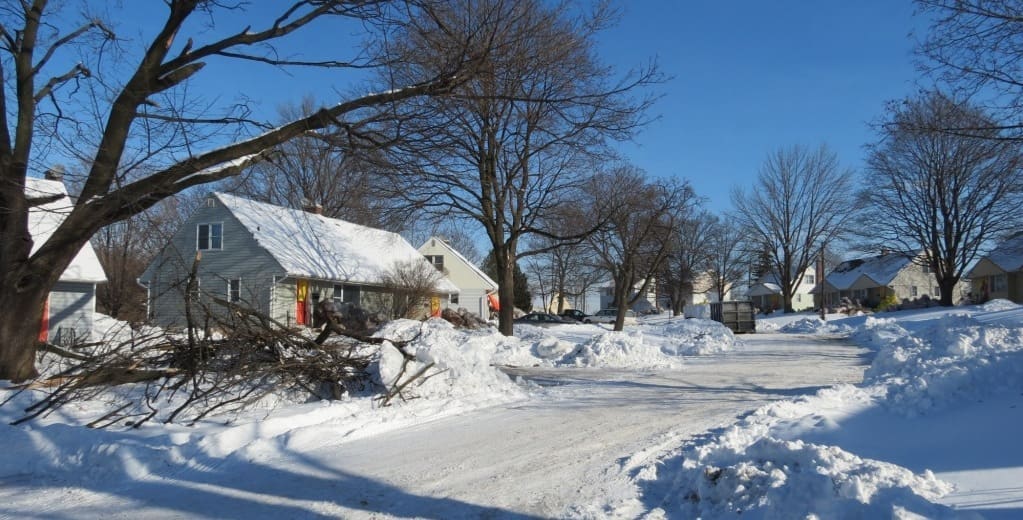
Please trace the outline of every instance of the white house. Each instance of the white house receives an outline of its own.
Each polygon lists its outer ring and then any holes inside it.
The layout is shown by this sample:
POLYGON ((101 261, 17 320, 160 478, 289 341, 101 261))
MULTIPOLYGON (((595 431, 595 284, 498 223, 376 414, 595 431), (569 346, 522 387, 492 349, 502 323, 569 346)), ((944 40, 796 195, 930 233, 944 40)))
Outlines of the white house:
MULTIPOLYGON (((39 336, 39 340, 65 345, 89 340, 95 323, 96 285, 107 281, 104 271, 92 246, 86 243, 62 274, 50 294, 43 313, 43 320, 39 336)), ((54 179, 26 178, 26 195, 29 199, 58 196, 57 200, 31 207, 29 211, 29 231, 33 239, 33 253, 45 242, 73 209, 73 203, 62 181, 54 179)))
MULTIPOLYGON (((774 273, 769 273, 757 279, 748 289, 748 295, 754 306, 764 312, 785 309, 782 300, 782 290, 778 276, 774 273)), ((817 281, 814 268, 807 268, 802 274, 801 278, 792 295, 792 307, 795 312, 813 309, 815 304, 814 295, 814 289, 817 281)))
POLYGON ((428 239, 417 249, 421 253, 457 287, 459 292, 442 305, 446 307, 455 309, 464 308, 484 318, 489 317, 488 294, 497 292, 498 285, 476 265, 464 257, 441 237, 434 236, 428 239))

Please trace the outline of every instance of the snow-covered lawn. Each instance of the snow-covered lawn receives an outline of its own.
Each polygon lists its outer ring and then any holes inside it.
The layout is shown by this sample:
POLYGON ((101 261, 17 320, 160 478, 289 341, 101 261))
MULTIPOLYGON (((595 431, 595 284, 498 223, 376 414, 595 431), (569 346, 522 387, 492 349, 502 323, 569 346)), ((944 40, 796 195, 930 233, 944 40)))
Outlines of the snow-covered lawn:
POLYGON ((524 517, 791 518, 955 517, 980 511, 986 519, 1023 516, 1023 453, 1016 440, 1023 423, 1023 309, 1004 301, 983 306, 850 317, 829 316, 825 323, 810 315, 769 317, 758 322, 758 334, 738 337, 711 321, 654 318, 618 334, 595 324, 549 328, 516 327, 516 337, 505 338, 492 331, 461 331, 439 321, 394 323, 379 334, 392 339, 416 338, 406 347, 416 361, 400 373, 400 356, 384 344, 372 370, 385 383, 429 367, 437 374, 414 383, 413 398, 384 407, 370 397, 350 396, 341 401, 278 405, 239 416, 212 418, 193 427, 158 424, 97 430, 83 427, 104 407, 102 401, 76 404, 22 426, 9 426, 30 398, 20 394, 0 407, 0 517, 35 518, 161 517, 254 518, 333 517, 520 518, 524 517))

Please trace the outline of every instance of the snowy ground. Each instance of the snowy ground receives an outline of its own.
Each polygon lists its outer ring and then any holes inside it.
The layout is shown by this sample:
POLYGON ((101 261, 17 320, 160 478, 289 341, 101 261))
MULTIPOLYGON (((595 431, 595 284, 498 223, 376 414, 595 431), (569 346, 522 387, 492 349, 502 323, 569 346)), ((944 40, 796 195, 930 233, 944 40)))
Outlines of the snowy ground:
MULTIPOLYGON (((710 321, 654 319, 619 334, 588 325, 516 329, 517 338, 504 338, 492 332, 461 332, 437 322, 393 324, 384 334, 395 338, 421 334, 411 347, 422 367, 433 363, 444 370, 416 389, 420 398, 384 408, 368 398, 284 406, 225 421, 211 420, 194 427, 154 424, 138 429, 95 430, 81 427, 103 403, 84 403, 24 426, 9 426, 26 395, 0 406, 0 516, 14 518, 294 518, 299 517, 576 518, 783 518, 956 517, 1015 518, 1023 516, 1023 454, 1016 439, 1023 423, 1023 310, 1003 301, 985 306, 818 320, 806 315, 767 318, 758 322, 759 334, 736 337, 710 321)), ((382 381, 397 377, 394 356, 384 346, 376 367, 382 381)))

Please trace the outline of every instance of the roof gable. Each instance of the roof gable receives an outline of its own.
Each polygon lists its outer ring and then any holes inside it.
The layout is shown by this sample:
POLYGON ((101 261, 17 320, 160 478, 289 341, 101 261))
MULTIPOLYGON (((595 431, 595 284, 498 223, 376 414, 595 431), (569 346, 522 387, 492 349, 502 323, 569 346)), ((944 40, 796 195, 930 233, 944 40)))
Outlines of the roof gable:
POLYGON ((475 275, 479 277, 484 284, 490 286, 493 290, 497 290, 498 284, 485 273, 476 265, 466 258, 443 239, 435 236, 430 238, 419 247, 419 251, 422 252, 424 248, 434 240, 472 271, 475 275))
POLYGON ((1023 233, 1020 233, 998 244, 985 258, 1000 268, 1007 272, 1013 272, 1023 270, 1023 233))
MULTIPOLYGON (((25 194, 29 198, 60 196, 58 200, 31 207, 28 216, 28 228, 33 240, 32 254, 38 250, 51 236, 73 209, 74 205, 62 182, 33 178, 26 178, 25 194)), ((58 280, 72 282, 101 283, 107 281, 105 273, 91 244, 87 241, 61 275, 58 280)))
MULTIPOLYGON (((288 275, 331 280, 341 280, 360 284, 379 285, 388 271, 398 262, 426 262, 422 255, 398 234, 308 212, 255 201, 219 192, 213 194, 233 216, 252 234, 258 245, 270 254, 284 269, 288 275)), ((458 292, 457 287, 444 277, 439 283, 438 290, 445 292, 458 292)))

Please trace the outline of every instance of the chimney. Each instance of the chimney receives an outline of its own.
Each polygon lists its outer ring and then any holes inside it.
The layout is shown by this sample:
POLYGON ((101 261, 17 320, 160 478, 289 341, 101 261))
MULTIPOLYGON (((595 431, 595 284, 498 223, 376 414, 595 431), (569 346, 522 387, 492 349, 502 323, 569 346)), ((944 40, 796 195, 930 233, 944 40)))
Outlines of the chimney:
POLYGON ((303 198, 302 203, 302 209, 307 212, 318 215, 322 215, 323 211, 322 205, 313 202, 308 199, 303 198))
POLYGON ((47 180, 62 182, 64 177, 65 170, 64 166, 59 164, 53 166, 45 172, 44 177, 47 180))

